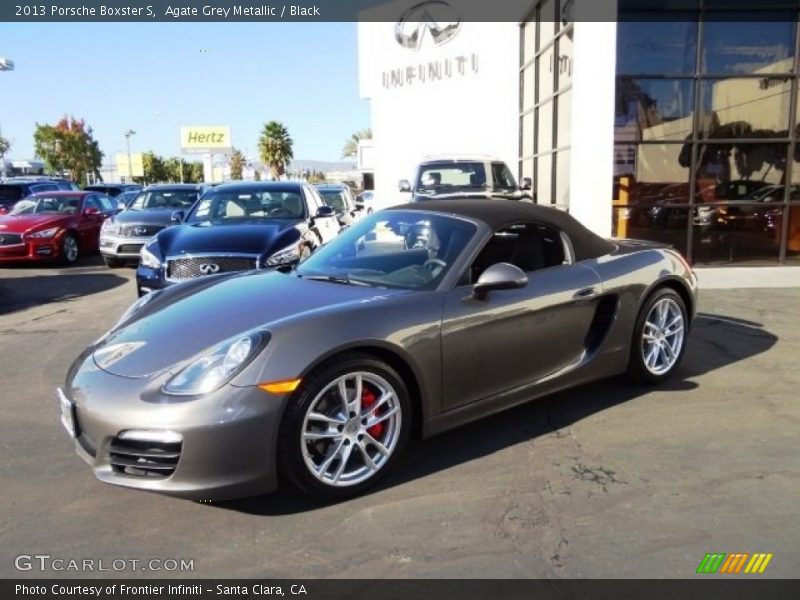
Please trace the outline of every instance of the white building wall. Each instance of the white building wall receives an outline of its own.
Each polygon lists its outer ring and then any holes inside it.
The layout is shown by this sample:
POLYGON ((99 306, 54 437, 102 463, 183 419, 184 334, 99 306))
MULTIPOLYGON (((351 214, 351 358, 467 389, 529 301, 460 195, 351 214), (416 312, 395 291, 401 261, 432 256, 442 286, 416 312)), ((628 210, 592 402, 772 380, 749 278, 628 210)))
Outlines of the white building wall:
POLYGON ((358 27, 360 84, 362 97, 371 99, 375 188, 379 204, 387 206, 404 201, 407 196, 398 192, 398 180, 412 178, 417 164, 428 154, 490 154, 506 161, 515 173, 518 158, 519 66, 519 26, 514 23, 463 23, 454 38, 437 46, 427 31, 418 51, 403 47, 395 40, 395 23, 361 22, 358 27), (438 70, 441 78, 428 77, 429 72, 438 70))

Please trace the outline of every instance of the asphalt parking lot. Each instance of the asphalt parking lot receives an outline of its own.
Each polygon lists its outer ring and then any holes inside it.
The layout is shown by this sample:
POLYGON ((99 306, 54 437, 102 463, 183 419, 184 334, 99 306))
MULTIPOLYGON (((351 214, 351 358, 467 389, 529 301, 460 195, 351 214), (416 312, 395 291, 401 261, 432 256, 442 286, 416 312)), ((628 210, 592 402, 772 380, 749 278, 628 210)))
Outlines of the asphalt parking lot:
POLYGON ((132 269, 107 270, 95 256, 72 268, 0 268, 0 372, 1 376, 0 433, 3 509, 0 515, 0 577, 174 576, 215 577, 551 577, 692 577, 706 552, 767 552, 775 554, 764 576, 793 577, 800 573, 800 368, 799 289, 705 291, 681 373, 666 386, 652 390, 615 378, 551 397, 413 445, 396 470, 376 492, 336 506, 318 506, 287 489, 270 496, 217 504, 201 504, 112 487, 97 481, 74 452, 61 426, 53 391, 82 347, 101 335, 136 297, 132 269), (13 558, 20 554, 43 554, 70 559, 159 558, 194 559, 193 573, 142 572, 96 573, 16 571, 13 558))

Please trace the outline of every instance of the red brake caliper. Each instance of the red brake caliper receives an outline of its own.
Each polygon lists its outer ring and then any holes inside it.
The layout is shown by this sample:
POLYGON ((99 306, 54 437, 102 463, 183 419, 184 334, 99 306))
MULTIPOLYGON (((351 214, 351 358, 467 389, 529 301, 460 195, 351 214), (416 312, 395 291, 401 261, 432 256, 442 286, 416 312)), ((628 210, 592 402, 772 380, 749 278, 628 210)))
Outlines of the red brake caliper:
MULTIPOLYGON (((372 390, 365 386, 364 385, 362 392, 361 405, 362 403, 362 409, 370 409, 377 401, 377 397, 372 390)), ((384 423, 382 422, 368 428, 367 431, 373 438, 378 439, 382 434, 384 430, 384 423)))

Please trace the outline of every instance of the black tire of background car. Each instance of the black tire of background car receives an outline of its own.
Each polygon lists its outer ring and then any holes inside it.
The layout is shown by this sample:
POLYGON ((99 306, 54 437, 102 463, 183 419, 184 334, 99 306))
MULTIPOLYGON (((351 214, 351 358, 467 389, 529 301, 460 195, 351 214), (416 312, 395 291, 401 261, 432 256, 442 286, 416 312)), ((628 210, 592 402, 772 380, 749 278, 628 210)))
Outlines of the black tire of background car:
POLYGON ((629 362, 627 373, 635 382, 653 385, 660 383, 672 376, 681 363, 687 345, 689 321, 686 306, 680 295, 672 289, 667 287, 660 287, 652 292, 644 302, 637 317, 631 342, 629 362), (660 375, 653 374, 645 366, 641 350, 641 343, 645 321, 653 305, 661 299, 668 296, 675 301, 682 312, 684 324, 684 337, 678 358, 670 370, 660 375))
POLYGON ((342 500, 356 496, 373 486, 391 470, 397 458, 401 455, 410 435, 412 416, 411 402, 407 386, 398 373, 389 365, 366 353, 352 352, 334 357, 321 364, 305 377, 301 385, 288 400, 280 429, 277 446, 278 468, 281 475, 304 493, 326 501, 342 500), (363 371, 375 373, 389 382, 397 392, 402 414, 400 435, 394 451, 384 466, 370 478, 360 484, 344 487, 334 487, 322 483, 309 472, 301 452, 301 444, 303 423, 307 410, 319 392, 332 381, 343 374, 354 371, 363 371))
POLYGON ((106 266, 111 269, 121 268, 124 264, 124 261, 116 258, 111 257, 103 256, 103 259, 106 266))
POLYGON ((66 233, 62 241, 61 248, 60 257, 60 261, 62 265, 69 266, 75 264, 80 255, 80 249, 77 237, 72 233, 66 233), (69 260, 66 249, 67 242, 68 238, 74 241, 76 249, 76 252, 74 260, 69 260))

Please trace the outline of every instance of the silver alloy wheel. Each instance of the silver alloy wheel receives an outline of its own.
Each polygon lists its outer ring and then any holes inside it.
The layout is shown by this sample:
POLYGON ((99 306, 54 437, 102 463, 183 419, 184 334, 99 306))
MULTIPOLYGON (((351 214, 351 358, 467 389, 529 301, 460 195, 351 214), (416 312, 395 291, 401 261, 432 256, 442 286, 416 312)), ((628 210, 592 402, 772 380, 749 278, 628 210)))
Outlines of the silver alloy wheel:
POLYGON ((678 304, 673 298, 666 297, 657 301, 651 308, 645 320, 642 334, 641 345, 642 356, 645 368, 652 374, 658 376, 663 375, 672 369, 680 356, 685 337, 683 312, 678 304))
POLYGON ((305 463, 311 474, 322 483, 337 487, 357 485, 372 477, 388 462, 399 440, 402 421, 401 405, 395 389, 385 379, 373 373, 360 371, 345 374, 331 381, 314 399, 307 410, 302 426, 301 449, 305 463))
POLYGON ((63 250, 66 260, 71 263, 77 259, 78 253, 78 247, 77 243, 75 239, 72 235, 67 235, 64 240, 63 245, 63 250))

